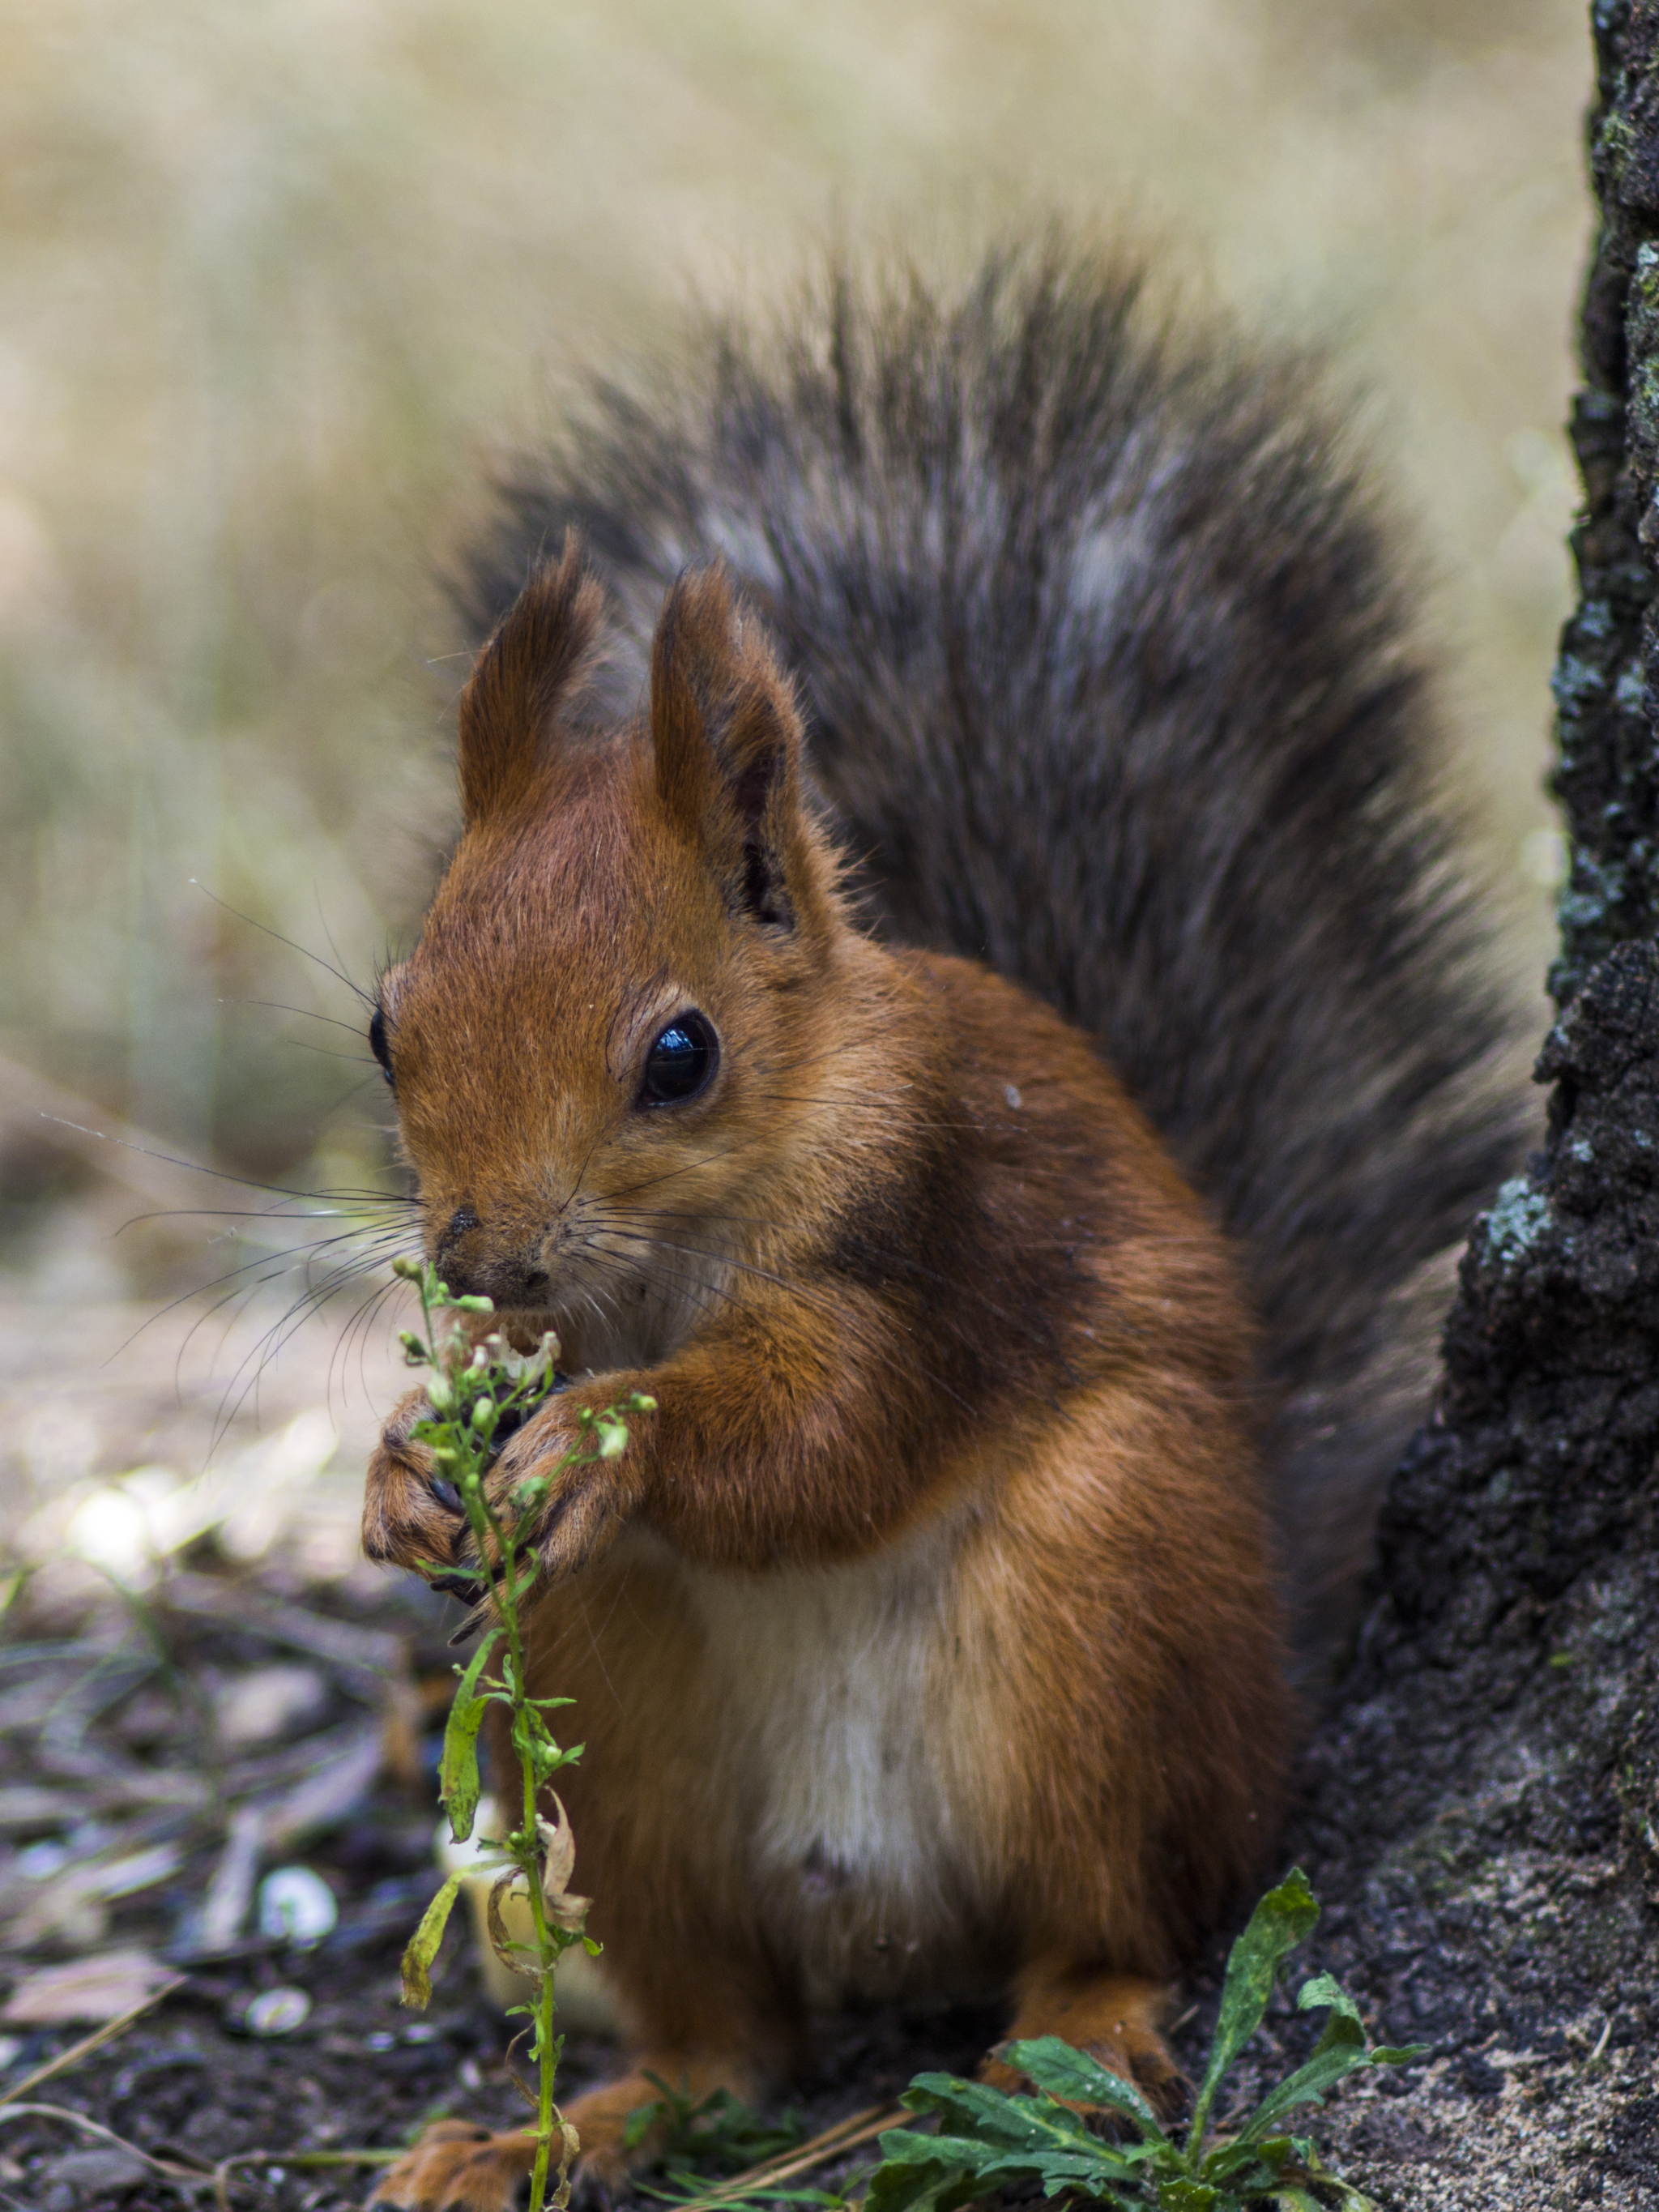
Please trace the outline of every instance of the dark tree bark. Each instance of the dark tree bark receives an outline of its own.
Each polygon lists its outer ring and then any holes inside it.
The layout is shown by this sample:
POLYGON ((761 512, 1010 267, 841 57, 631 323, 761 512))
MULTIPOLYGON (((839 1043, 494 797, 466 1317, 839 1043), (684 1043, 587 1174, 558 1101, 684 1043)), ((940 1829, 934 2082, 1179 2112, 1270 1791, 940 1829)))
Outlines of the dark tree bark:
POLYGON ((1440 1405, 1395 1476, 1383 1518, 1376 1595, 1344 1695, 1311 1746, 1296 1844, 1328 1906, 1321 1946, 1391 2035, 1433 2045, 1415 2081, 1333 2109, 1327 2130, 1349 2172, 1391 2205, 1659 2205, 1659 0, 1596 0, 1591 13, 1599 77, 1589 138, 1601 227, 1584 301, 1582 389, 1571 420, 1587 506, 1574 540, 1582 594, 1558 664, 1560 793, 1573 857, 1552 987, 1562 1012, 1535 1070, 1551 1091, 1546 1146, 1475 1226, 1448 1328, 1440 1405))

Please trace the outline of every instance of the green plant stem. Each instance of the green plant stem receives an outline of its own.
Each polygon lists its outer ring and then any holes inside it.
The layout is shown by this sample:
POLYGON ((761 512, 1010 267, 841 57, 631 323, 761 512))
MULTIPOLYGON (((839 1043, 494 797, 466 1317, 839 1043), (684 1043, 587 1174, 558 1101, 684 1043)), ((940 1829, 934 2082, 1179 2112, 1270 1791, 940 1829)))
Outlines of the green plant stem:
MULTIPOLYGON (((484 1480, 503 1413, 532 1414, 552 1389, 553 1340, 545 1337, 538 1359, 523 1362, 496 1336, 474 1350, 455 1327, 454 1316, 490 1311, 487 1300, 453 1298, 431 1267, 400 1261, 394 1270, 416 1284, 426 1337, 404 1337, 410 1364, 431 1366, 433 1419, 417 1423, 413 1434, 433 1449, 441 1472, 454 1478, 495 1618, 463 1678, 445 1739, 443 1794, 457 1841, 471 1834, 479 1798, 477 1734, 488 1705, 505 1705, 523 1788, 520 1824, 500 1840, 503 1884, 524 1883, 534 1942, 496 1946, 536 1982, 529 2013, 538 2077, 529 2212, 544 2212, 556 2134, 561 2147, 552 2204, 568 2206, 574 2136, 565 2126, 554 2097, 561 2040, 556 2037, 555 1972, 560 1957, 580 1940, 583 1904, 567 1891, 570 1845, 568 1822, 554 1832, 538 1817, 538 1799, 552 1775, 580 1756, 580 1746, 565 1751, 552 1738, 542 1709, 562 1701, 532 1697, 520 1603, 535 1577, 520 1575, 520 1561, 534 1555, 527 1536, 551 1480, 588 1458, 614 1456, 628 1442, 624 1413, 649 1409, 653 1401, 642 1396, 578 1419, 587 1441, 571 1449, 551 1474, 529 1478, 497 1506, 484 1480), (550 1854, 556 1832, 561 1861, 556 1875, 550 1854)), ((405 2002, 423 2005, 429 1992, 428 1976, 453 1900, 458 1877, 452 1876, 428 1908, 404 1957, 405 2002)))
MULTIPOLYGON (((552 2035, 556 2011, 553 1966, 568 1945, 556 1936, 548 1921, 538 1853, 538 1780, 532 1759, 521 1757, 522 1820, 517 1840, 510 1836, 503 1840, 524 1875, 532 1913, 537 1953, 544 1967, 537 1992, 534 2016, 538 2077, 536 2159, 531 2179, 530 2212, 540 2212, 544 2202, 555 2117, 554 2094, 556 2062, 552 2035)), ((459 1486, 481 1559, 489 1569, 493 1540, 501 1573, 496 1607, 508 1645, 512 1721, 518 1723, 526 1695, 526 1659, 517 1601, 518 1549, 516 1525, 503 1526, 484 1493, 481 1465, 476 1460, 459 1486)), ((423 1296, 428 1342, 432 1341, 429 1310, 423 1296)), ((564 2176, 562 2169, 560 2198, 562 2202, 564 2176)))

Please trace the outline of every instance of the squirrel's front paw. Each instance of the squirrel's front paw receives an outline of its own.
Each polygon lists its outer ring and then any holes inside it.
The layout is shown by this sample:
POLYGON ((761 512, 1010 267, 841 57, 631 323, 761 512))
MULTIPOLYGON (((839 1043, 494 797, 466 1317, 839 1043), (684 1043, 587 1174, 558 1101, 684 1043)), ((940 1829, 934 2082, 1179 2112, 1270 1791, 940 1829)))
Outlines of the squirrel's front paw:
POLYGON ((466 1528, 459 1495, 437 1476, 430 1450, 410 1436, 416 1424, 432 1416, 424 1393, 416 1389, 401 1401, 386 1425, 369 1462, 365 1491, 362 1530, 363 1549, 370 1559, 409 1567, 458 1562, 458 1542, 466 1528))
POLYGON ((598 1436, 581 1423, 582 1401, 573 1394, 549 1401, 506 1443, 492 1465, 488 1480, 498 1510, 507 1514, 526 1494, 525 1486, 544 1482, 546 1491, 538 1501, 532 1541, 546 1581, 560 1581, 576 1572, 606 1548, 641 1501, 638 1443, 632 1443, 619 1459, 597 1457, 598 1436))

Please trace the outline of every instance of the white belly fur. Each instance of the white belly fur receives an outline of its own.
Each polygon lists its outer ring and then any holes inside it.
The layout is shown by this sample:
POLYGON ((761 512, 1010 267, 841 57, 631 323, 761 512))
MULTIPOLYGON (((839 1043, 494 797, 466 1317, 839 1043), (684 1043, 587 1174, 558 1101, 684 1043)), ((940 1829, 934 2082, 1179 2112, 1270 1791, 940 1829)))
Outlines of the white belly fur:
POLYGON ((971 1535, 972 1516, 918 1530, 865 1559, 823 1571, 734 1575, 677 1564, 677 1577, 706 1638, 707 1689, 720 1716, 718 1761, 732 1802, 744 1808, 757 1912, 782 1952, 795 1954, 809 2002, 920 1993, 973 1995, 994 1990, 998 1979, 978 1905, 985 1852, 970 1817, 969 1790, 983 1802, 986 1776, 980 1771, 986 1721, 983 1642, 964 1623, 960 1557, 971 1535))

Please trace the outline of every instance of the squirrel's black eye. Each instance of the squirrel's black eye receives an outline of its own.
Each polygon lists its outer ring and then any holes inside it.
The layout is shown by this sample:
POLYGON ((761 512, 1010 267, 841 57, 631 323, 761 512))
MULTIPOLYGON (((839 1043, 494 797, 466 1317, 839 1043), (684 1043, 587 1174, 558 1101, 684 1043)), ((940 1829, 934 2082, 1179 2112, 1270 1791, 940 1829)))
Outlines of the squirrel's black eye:
POLYGON ((713 1028, 702 1015, 694 1010, 678 1017, 659 1034, 647 1058, 639 1103, 652 1106, 681 1103, 699 1093, 712 1076, 718 1057, 718 1045, 713 1028))
POLYGON ((386 1035, 385 1018, 382 1010, 377 1006, 371 1018, 368 1031, 368 1040, 372 1052, 379 1063, 388 1085, 393 1083, 393 1074, 386 1035))

